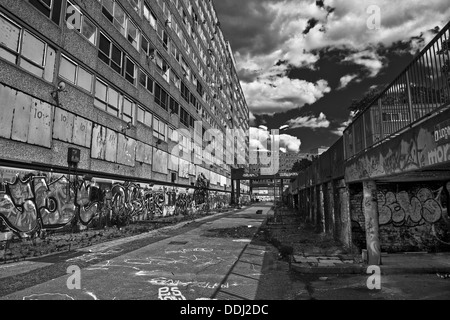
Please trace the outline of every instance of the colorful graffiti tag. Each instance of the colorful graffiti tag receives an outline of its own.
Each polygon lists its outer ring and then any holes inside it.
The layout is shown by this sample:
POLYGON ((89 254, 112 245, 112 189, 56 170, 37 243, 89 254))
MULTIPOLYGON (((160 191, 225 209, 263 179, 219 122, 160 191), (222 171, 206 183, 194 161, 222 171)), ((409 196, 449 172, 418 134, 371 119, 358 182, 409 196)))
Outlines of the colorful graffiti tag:
POLYGON ((99 217, 106 216, 112 225, 122 225, 134 222, 151 220, 163 217, 178 215, 189 215, 199 213, 209 213, 209 211, 227 207, 230 202, 230 194, 215 192, 210 195, 209 189, 209 181, 200 175, 193 193, 187 190, 182 192, 174 189, 163 188, 155 190, 131 182, 117 183, 111 184, 109 188, 102 188, 94 182, 54 175, 50 178, 45 175, 28 175, 22 178, 17 175, 14 182, 2 184, 4 191, 0 191, 0 218, 10 230, 21 236, 27 236, 36 234, 41 230, 59 229, 71 224, 91 225, 99 217))

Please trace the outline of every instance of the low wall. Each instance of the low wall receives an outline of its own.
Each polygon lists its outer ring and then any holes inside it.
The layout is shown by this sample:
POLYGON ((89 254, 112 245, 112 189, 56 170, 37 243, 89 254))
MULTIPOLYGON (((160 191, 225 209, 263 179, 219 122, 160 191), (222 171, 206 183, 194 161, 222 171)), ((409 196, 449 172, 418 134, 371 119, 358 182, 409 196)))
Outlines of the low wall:
POLYGON ((199 178, 196 187, 185 189, 181 188, 157 186, 151 187, 147 185, 130 181, 119 182, 93 179, 89 182, 73 176, 44 172, 32 172, 24 176, 17 175, 15 181, 0 184, 0 232, 10 231, 21 237, 31 237, 44 230, 57 230, 69 227, 76 227, 80 229, 85 229, 99 223, 99 219, 109 225, 124 225, 135 222, 146 221, 173 216, 184 215, 193 215, 228 208, 232 196, 228 193, 208 190, 199 178))

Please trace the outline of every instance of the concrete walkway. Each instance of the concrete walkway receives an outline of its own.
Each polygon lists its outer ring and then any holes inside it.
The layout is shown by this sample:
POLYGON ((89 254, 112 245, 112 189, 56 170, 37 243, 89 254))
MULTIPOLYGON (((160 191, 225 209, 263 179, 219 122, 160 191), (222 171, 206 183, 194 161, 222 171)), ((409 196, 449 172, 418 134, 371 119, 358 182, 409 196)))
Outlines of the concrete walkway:
MULTIPOLYGON (((210 217, 185 228, 176 227, 177 230, 160 229, 158 235, 148 234, 94 246, 70 253, 77 255, 52 256, 34 260, 34 264, 45 262, 50 265, 41 265, 31 272, 17 274, 7 278, 0 279, 0 286, 5 288, 0 300, 33 300, 40 299, 97 300, 163 300, 167 295, 178 300, 189 300, 218 298, 222 299, 237 298, 254 300, 258 292, 259 280, 255 275, 262 273, 261 259, 265 257, 266 247, 251 244, 253 237, 270 214, 271 206, 248 207, 230 213, 210 217), (68 284, 68 269, 78 271, 79 287, 75 288, 68 284), (26 281, 26 285, 16 285, 16 280, 21 282, 26 281), (30 276, 35 282, 27 281, 30 276), (256 214, 261 209, 263 214, 256 214), (145 242, 140 242, 141 236, 145 242), (139 245, 133 245, 137 240, 139 245)), ((9 272, 16 268, 11 267, 9 272)))
POLYGON ((42 262, 42 260, 51 259, 55 256, 55 260, 66 255, 71 257, 78 254, 103 252, 114 248, 118 246, 125 245, 140 240, 162 237, 167 232, 174 230, 180 229, 188 225, 208 221, 212 221, 219 218, 233 213, 237 213, 245 211, 248 207, 243 207, 240 209, 231 209, 228 211, 208 216, 203 217, 190 221, 183 222, 154 230, 133 236, 121 238, 115 240, 107 241, 91 246, 65 252, 56 252, 49 254, 36 257, 31 257, 23 261, 17 262, 11 262, 4 264, 0 264, 0 279, 19 275, 51 265, 53 263, 42 262))

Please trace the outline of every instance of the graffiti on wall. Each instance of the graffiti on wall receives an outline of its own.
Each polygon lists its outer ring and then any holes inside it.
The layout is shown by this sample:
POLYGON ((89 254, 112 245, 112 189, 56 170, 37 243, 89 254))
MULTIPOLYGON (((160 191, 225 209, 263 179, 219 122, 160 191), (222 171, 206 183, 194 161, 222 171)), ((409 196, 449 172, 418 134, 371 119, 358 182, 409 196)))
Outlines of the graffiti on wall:
POLYGON ((417 226, 427 223, 432 224, 436 223, 442 218, 446 218, 447 213, 447 209, 441 200, 444 187, 435 190, 428 188, 422 188, 413 192, 402 191, 398 192, 379 192, 378 204, 380 225, 392 224, 396 226, 417 226))
POLYGON ((188 215, 198 213, 208 213, 212 209, 225 208, 230 202, 230 195, 224 193, 216 192, 211 196, 208 190, 209 184, 205 178, 200 175, 193 193, 183 192, 173 189, 162 188, 158 191, 131 182, 115 183, 108 188, 102 188, 94 182, 54 175, 50 178, 45 175, 28 175, 22 178, 17 174, 13 183, 4 183, 0 193, 0 219, 4 221, 7 227, 20 236, 27 236, 36 234, 41 230, 59 229, 71 224, 78 223, 87 227, 100 217, 107 217, 112 224, 121 225, 133 222, 150 220, 175 215, 188 215))
POLYGON ((401 140, 399 144, 391 147, 387 148, 387 152, 374 155, 366 155, 361 157, 346 168, 346 177, 352 181, 368 178, 372 178, 418 169, 425 164, 425 153, 423 153, 423 149, 418 149, 418 142, 414 139, 409 140, 401 140))
MULTIPOLYGON (((377 201, 379 216, 379 225, 384 226, 391 225, 395 227, 414 227, 429 224, 436 224, 443 220, 450 226, 450 218, 448 212, 447 203, 450 199, 447 198, 450 191, 450 181, 444 186, 437 188, 424 187, 412 189, 395 191, 385 190, 378 190, 377 195, 377 201)), ((352 221, 363 227, 364 220, 357 219, 356 216, 352 216, 352 221)), ((362 207, 366 204, 362 202, 362 207)))
POLYGON ((379 146, 369 150, 359 157, 348 162, 345 169, 346 182, 352 182, 364 179, 373 178, 420 169, 429 166, 450 161, 450 145, 441 128, 445 123, 440 123, 440 117, 446 115, 441 115, 435 119, 432 119, 421 127, 414 128, 398 137, 384 143, 379 146))

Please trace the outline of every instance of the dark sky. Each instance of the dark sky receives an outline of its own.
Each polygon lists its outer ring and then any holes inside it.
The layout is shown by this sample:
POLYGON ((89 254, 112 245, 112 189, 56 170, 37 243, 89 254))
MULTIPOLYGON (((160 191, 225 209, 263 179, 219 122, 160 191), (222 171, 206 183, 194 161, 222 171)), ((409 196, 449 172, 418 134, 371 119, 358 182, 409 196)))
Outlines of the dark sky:
POLYGON ((348 107, 354 99, 360 99, 374 85, 386 85, 392 82, 414 57, 435 35, 434 27, 442 28, 450 19, 450 7, 447 0, 422 1, 414 0, 385 1, 381 0, 283 0, 216 0, 214 3, 224 36, 231 43, 242 85, 251 114, 253 128, 263 124, 273 130, 285 124, 292 126, 283 137, 287 150, 294 151, 306 152, 320 146, 330 147, 340 137, 350 117, 348 107))

